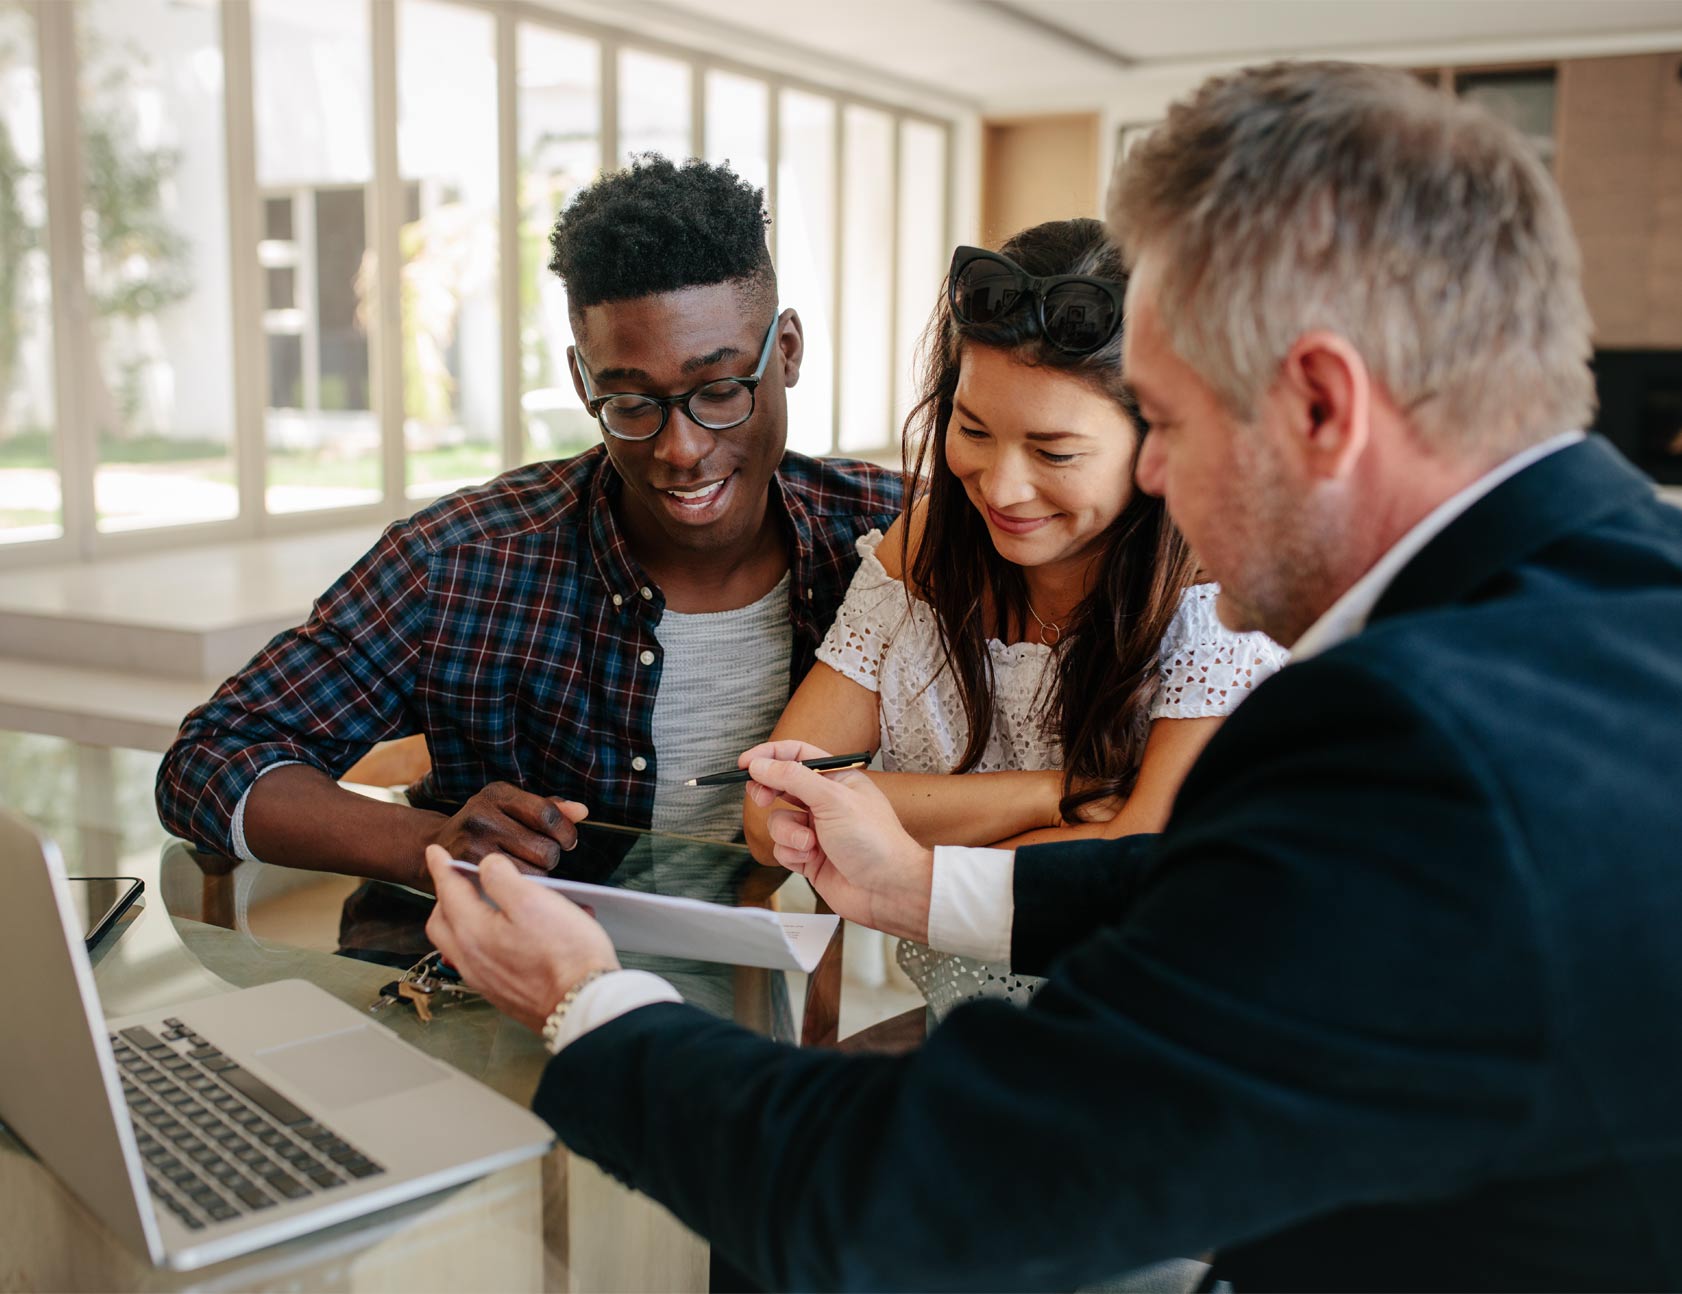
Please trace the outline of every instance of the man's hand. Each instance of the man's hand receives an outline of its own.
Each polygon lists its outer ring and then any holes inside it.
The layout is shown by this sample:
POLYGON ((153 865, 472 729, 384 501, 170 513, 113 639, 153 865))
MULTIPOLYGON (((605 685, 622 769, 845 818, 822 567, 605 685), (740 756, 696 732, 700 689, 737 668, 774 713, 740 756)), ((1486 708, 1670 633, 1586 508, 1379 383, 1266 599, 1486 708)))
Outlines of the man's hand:
POLYGON ((589 809, 581 803, 536 795, 502 781, 487 785, 438 828, 430 841, 442 847, 449 857, 477 863, 493 853, 501 853, 524 871, 546 874, 560 862, 563 853, 574 848, 578 839, 575 824, 586 817, 589 809))
POLYGON ((465 980, 513 1020, 537 1032, 566 992, 596 969, 617 970, 619 965, 613 945, 597 921, 563 895, 527 881, 507 857, 492 853, 479 862, 484 899, 467 875, 450 866, 450 854, 435 844, 426 849, 426 861, 438 900, 426 928, 427 936, 465 980))
POLYGON ((836 913, 857 923, 900 936, 926 941, 934 856, 904 831, 887 799, 861 771, 853 770, 824 774, 805 768, 795 761, 821 757, 827 753, 802 741, 767 742, 744 753, 740 762, 753 776, 746 793, 761 807, 769 808, 780 798, 797 807, 776 809, 767 820, 777 863, 804 876, 836 913))

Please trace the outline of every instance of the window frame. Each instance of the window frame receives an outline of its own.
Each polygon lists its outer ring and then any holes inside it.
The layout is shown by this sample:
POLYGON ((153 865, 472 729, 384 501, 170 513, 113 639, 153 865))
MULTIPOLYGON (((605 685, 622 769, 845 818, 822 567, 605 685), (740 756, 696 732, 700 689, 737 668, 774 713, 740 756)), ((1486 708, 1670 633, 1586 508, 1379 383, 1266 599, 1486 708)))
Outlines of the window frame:
MULTIPOLYGON (((273 513, 267 507, 268 347, 274 321, 267 305, 263 202, 281 191, 256 184, 252 0, 215 0, 222 59, 233 398, 231 440, 240 508, 235 518, 100 531, 93 497, 97 455, 86 394, 76 375, 96 356, 83 263, 81 218, 83 189, 76 4, 21 0, 21 10, 33 20, 41 96, 55 408, 53 440, 60 485, 62 533, 50 538, 0 542, 0 569, 353 527, 405 516, 435 496, 408 497, 400 346, 401 300, 397 275, 381 275, 370 347, 370 389, 381 438, 382 496, 376 503, 273 513)), ((766 51, 764 62, 514 0, 436 0, 494 15, 497 76, 497 149, 499 174, 501 471, 524 461, 518 333, 518 34, 523 24, 595 41, 599 54, 599 149, 605 165, 619 159, 619 61, 626 48, 681 61, 690 69, 690 151, 706 156, 708 76, 717 71, 765 84, 768 244, 776 249, 783 98, 791 90, 833 103, 834 287, 828 322, 835 349, 829 453, 839 452, 845 359, 842 349, 846 116, 850 105, 884 113, 891 119, 895 163, 886 177, 895 221, 889 256, 893 286, 883 322, 892 362, 882 415, 886 435, 880 446, 852 448, 849 453, 890 453, 899 445, 896 414, 912 376, 899 368, 901 171, 898 161, 907 122, 936 128, 945 140, 939 227, 948 246, 956 239, 959 129, 976 108, 955 98, 949 113, 856 91, 773 67, 776 51, 766 51)), ((372 143, 368 242, 384 264, 397 264, 404 191, 397 165, 397 57, 402 0, 365 0, 371 47, 372 143)), ((299 246, 293 308, 305 324, 299 343, 308 352, 314 303, 299 246)), ((907 84, 908 96, 940 103, 937 92, 907 84)), ((300 245, 299 190, 294 189, 294 246, 300 245)))

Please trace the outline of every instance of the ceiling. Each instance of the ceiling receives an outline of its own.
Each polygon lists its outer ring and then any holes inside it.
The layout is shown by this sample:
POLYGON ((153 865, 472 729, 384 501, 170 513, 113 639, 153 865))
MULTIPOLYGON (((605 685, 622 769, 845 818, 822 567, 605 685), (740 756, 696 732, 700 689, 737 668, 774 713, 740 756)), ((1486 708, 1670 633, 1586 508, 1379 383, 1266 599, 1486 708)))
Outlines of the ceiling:
POLYGON ((1413 57, 1423 49, 1448 62, 1451 47, 1581 40, 1598 51, 1610 39, 1670 34, 1682 45, 1682 0, 844 0, 627 0, 619 10, 628 16, 637 12, 818 57, 836 67, 887 77, 983 106, 1020 102, 1039 94, 1060 98, 1073 86, 1103 86, 1130 70, 1338 52, 1368 57, 1413 57))
POLYGON ((1573 36, 1682 27, 1682 4, 1677 0, 1402 0, 1004 0, 997 9, 1020 19, 1045 21, 1081 35, 1098 47, 1147 63, 1220 61, 1229 58, 1346 49, 1377 50, 1474 42, 1514 37, 1573 36))

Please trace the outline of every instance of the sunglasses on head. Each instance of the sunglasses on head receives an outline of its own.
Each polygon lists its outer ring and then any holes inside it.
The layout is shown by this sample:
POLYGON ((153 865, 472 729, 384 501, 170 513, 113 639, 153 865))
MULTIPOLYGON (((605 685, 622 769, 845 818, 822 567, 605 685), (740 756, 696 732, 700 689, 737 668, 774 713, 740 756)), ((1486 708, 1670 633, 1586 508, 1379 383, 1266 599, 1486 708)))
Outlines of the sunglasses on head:
POLYGON ((1087 354, 1102 348, 1114 337, 1122 322, 1124 288, 1118 283, 1080 275, 1032 276, 1002 254, 975 247, 959 246, 954 253, 948 277, 948 297, 953 316, 960 325, 978 328, 993 326, 1029 304, 1041 335, 1054 347, 1069 354, 1087 354))

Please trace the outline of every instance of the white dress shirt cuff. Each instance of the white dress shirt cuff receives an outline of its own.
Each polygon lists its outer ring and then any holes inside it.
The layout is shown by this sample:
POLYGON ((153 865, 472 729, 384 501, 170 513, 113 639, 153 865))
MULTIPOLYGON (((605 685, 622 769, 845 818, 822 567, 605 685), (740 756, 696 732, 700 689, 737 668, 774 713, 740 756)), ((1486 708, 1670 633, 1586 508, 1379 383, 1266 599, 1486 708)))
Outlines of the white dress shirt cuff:
POLYGON ((943 846, 935 848, 929 912, 929 945, 937 950, 996 964, 1009 964, 1014 906, 1013 890, 1014 850, 943 846))
POLYGON ((244 821, 247 801, 251 792, 262 777, 276 769, 303 762, 294 760, 284 760, 266 766, 259 770, 237 804, 233 814, 230 831, 230 840, 235 856, 244 862, 261 862, 248 847, 244 831, 244 821))
POLYGON ((657 975, 642 970, 619 970, 599 977, 584 988, 561 1018, 556 1036, 549 1045, 551 1052, 558 1052, 584 1034, 640 1007, 660 1002, 682 1002, 681 996, 671 985, 657 975))

